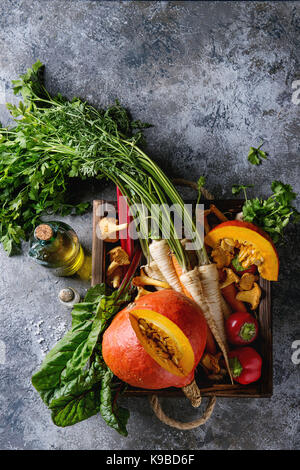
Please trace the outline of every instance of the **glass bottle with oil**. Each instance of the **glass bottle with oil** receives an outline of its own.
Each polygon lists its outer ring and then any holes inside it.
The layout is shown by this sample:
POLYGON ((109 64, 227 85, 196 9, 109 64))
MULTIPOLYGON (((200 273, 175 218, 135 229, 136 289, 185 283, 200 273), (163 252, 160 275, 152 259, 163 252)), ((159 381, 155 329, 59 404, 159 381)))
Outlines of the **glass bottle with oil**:
POLYGON ((85 256, 77 235, 71 227, 65 223, 60 221, 50 221, 39 225, 35 229, 30 242, 29 256, 38 263, 48 268, 50 268, 54 275, 59 276, 71 276, 78 272, 83 265, 85 256))

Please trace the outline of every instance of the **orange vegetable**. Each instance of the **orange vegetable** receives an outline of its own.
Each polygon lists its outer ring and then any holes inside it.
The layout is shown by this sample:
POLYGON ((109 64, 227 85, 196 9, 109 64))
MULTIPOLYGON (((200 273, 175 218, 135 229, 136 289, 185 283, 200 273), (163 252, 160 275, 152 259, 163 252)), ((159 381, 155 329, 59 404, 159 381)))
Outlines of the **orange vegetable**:
POLYGON ((272 281, 278 280, 279 260, 275 246, 268 234, 258 227, 251 223, 242 221, 235 220, 221 223, 211 230, 205 238, 205 244, 213 248, 217 247, 224 238, 231 239, 238 242, 242 246, 244 246, 245 257, 242 262, 249 261, 250 264, 257 264, 260 275, 265 279, 272 281))
POLYGON ((192 297, 180 280, 180 277, 183 273, 182 267, 181 267, 176 258, 174 254, 171 255, 173 265, 179 281, 181 287, 183 292, 187 297, 192 299, 192 297))
POLYGON ((193 381, 195 369, 202 357, 206 342, 207 327, 205 319, 199 306, 193 301, 182 294, 170 289, 166 289, 143 296, 138 300, 129 305, 115 316, 112 322, 105 332, 103 338, 102 347, 103 357, 105 362, 115 375, 128 384, 141 388, 159 389, 172 386, 181 388, 189 384, 193 381))
POLYGON ((242 301, 236 299, 236 294, 237 296, 238 291, 236 288, 234 283, 233 283, 221 289, 221 291, 223 296, 234 312, 247 312, 247 309, 245 305, 242 301))

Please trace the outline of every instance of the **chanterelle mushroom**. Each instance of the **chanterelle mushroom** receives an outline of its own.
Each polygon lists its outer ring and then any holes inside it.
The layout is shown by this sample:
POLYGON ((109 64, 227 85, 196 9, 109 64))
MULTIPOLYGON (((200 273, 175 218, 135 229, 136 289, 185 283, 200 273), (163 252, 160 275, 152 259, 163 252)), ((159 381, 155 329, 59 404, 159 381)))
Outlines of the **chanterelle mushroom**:
POLYGON ((252 273, 244 273, 241 278, 239 282, 239 288, 242 290, 251 290, 257 277, 252 273))
POLYGON ((222 248, 219 246, 213 249, 211 254, 214 261, 217 265, 217 269, 221 269, 225 266, 228 266, 230 263, 234 255, 228 251, 226 251, 222 248))
POLYGON ((138 286, 143 286, 147 285, 165 288, 170 288, 170 285, 165 281, 160 281, 147 276, 141 268, 140 275, 141 276, 134 277, 132 281, 133 285, 138 286))
POLYGON ((208 373, 211 372, 218 374, 220 371, 220 367, 219 362, 221 355, 219 354, 213 355, 209 353, 205 353, 202 357, 201 360, 201 364, 208 373))
POLYGON ((241 291, 236 295, 236 299, 242 301, 246 302, 250 304, 251 304, 251 309, 254 310, 258 307, 260 300, 261 294, 261 290, 259 286, 255 281, 251 290, 247 290, 241 291))
POLYGON ((220 285, 220 289, 224 288, 233 283, 239 283, 240 279, 233 271, 232 269, 228 268, 224 268, 223 271, 226 271, 226 278, 220 285))
POLYGON ((130 264, 130 260, 128 254, 119 246, 118 246, 110 250, 109 254, 111 262, 107 270, 107 277, 110 277, 115 270, 120 266, 128 265, 130 264))
POLYGON ((122 270, 122 266, 118 266, 113 272, 110 277, 107 277, 107 282, 114 288, 118 288, 120 285, 123 272, 122 270))
POLYGON ((138 291, 137 295, 134 300, 136 301, 137 300, 143 296, 150 294, 151 292, 145 289, 141 286, 138 286, 137 289, 138 291))
POLYGON ((107 242, 115 243, 118 239, 118 234, 117 232, 126 228, 127 228, 128 224, 126 223, 119 225, 117 219, 116 219, 112 217, 104 217, 98 223, 100 234, 99 234, 101 239, 107 242))

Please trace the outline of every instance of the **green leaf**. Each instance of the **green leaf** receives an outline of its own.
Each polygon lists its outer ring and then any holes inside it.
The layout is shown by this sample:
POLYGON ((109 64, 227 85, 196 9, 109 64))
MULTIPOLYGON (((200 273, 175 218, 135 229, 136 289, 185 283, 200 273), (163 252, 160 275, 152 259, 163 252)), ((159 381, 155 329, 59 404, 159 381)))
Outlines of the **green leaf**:
POLYGON ((268 199, 264 200, 257 198, 246 201, 243 207, 243 220, 254 223, 264 229, 271 237, 275 243, 283 239, 285 227, 291 222, 295 224, 299 222, 299 213, 292 205, 293 200, 296 198, 296 194, 290 185, 274 180, 271 186, 273 193, 268 199))
POLYGON ((5 251, 6 251, 9 256, 13 253, 13 242, 12 237, 11 239, 8 235, 4 235, 6 236, 1 237, 1 242, 5 251))
POLYGON ((98 413, 100 405, 100 395, 101 381, 106 371, 106 367, 99 363, 96 357, 95 361, 87 371, 82 373, 62 387, 57 389, 52 397, 49 407, 52 411, 52 420, 57 426, 64 427, 73 425, 90 417, 98 413))
POLYGON ((43 68, 43 65, 40 60, 38 60, 32 65, 32 69, 34 73, 36 73, 41 69, 43 68))
POLYGON ((241 264, 238 259, 238 255, 236 255, 232 260, 231 262, 236 271, 244 271, 245 269, 241 264))
POLYGON ((202 186, 203 188, 206 183, 206 179, 205 176, 201 175, 203 176, 200 176, 197 182, 198 187, 198 191, 201 190, 202 186))
POLYGON ((233 185, 232 188, 232 194, 236 195, 240 193, 242 190, 246 190, 247 188, 251 188, 255 186, 253 185, 233 185))
POLYGON ((116 402, 114 402, 116 391, 112 391, 112 387, 111 386, 113 377, 113 373, 108 369, 104 375, 102 381, 100 394, 101 398, 100 403, 100 412, 103 418, 108 425, 124 436, 127 436, 128 434, 126 427, 129 417, 129 412, 127 409, 117 406, 116 402))
POLYGON ((266 159, 267 157, 267 153, 266 153, 261 150, 260 149, 263 144, 261 144, 258 148, 250 147, 250 149, 248 155, 248 161, 254 165, 259 165, 262 163, 262 159, 266 159))
MULTIPOLYGON (((101 336, 107 327, 112 316, 117 312, 124 301, 128 299, 127 292, 121 295, 116 291, 109 293, 103 283, 95 286, 88 291, 83 302, 75 305, 72 312, 72 327, 65 335, 52 349, 46 356, 39 370, 32 377, 32 383, 40 395, 45 404, 52 410, 52 418, 54 423, 59 426, 70 426, 99 412, 102 398, 101 388, 105 386, 104 401, 106 410, 108 397, 110 393, 109 389, 112 382, 111 373, 107 373, 108 369, 101 355, 101 336)), ((124 412, 120 409, 115 416, 119 423, 119 431, 125 435, 124 412)), ((111 420, 113 427, 118 430, 115 421, 111 420)))

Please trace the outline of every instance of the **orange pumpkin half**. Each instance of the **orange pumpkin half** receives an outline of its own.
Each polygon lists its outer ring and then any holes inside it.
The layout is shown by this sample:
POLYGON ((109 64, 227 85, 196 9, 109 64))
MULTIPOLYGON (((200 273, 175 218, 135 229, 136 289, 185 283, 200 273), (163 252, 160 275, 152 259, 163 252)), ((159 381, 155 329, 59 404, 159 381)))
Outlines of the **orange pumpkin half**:
POLYGON ((115 375, 125 382, 135 387, 151 389, 158 389, 170 387, 182 387, 191 383, 194 377, 194 371, 202 356, 206 344, 207 326, 200 307, 192 300, 170 288, 144 296, 118 313, 104 334, 102 345, 103 359, 115 375))
POLYGON ((260 256, 263 261, 258 267, 258 271, 263 278, 272 281, 278 281, 279 263, 279 258, 274 244, 269 235, 264 231, 250 222, 239 221, 235 220, 222 223, 213 228, 205 237, 205 244, 213 248, 214 248, 220 243, 222 239, 232 239, 242 244, 246 244, 252 247, 260 256))

